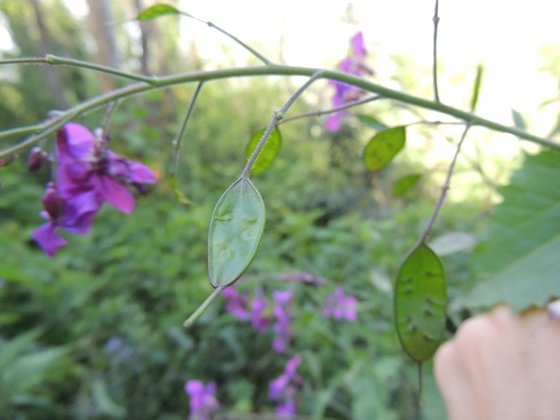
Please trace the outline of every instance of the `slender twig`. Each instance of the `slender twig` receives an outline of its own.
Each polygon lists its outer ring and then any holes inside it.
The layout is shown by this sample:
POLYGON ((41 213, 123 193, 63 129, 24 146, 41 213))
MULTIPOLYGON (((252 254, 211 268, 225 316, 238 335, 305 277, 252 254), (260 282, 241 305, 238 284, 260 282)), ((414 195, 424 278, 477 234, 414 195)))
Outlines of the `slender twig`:
POLYGON ((263 135, 247 161, 242 171, 241 176, 243 178, 248 176, 250 170, 273 130, 280 120, 284 118, 284 115, 293 104, 306 89, 321 76, 322 72, 321 71, 317 71, 289 98, 279 110, 273 113, 273 116, 263 135))
POLYGON ((110 67, 75 59, 61 57, 49 54, 44 57, 25 57, 0 60, 0 65, 17 64, 38 64, 63 65, 89 69, 99 72, 108 74, 127 79, 150 84, 155 86, 158 84, 156 78, 119 70, 110 67))
POLYGON ((374 95, 362 99, 350 102, 338 107, 330 108, 331 109, 313 111, 292 116, 293 117, 287 117, 279 121, 278 125, 282 124, 296 120, 311 117, 316 117, 326 115, 337 112, 345 110, 371 102, 375 101, 379 99, 383 99, 383 97, 379 95, 374 95))
POLYGON ((117 101, 111 102, 108 107, 103 118, 102 124, 101 125, 102 129, 102 133, 105 134, 108 132, 109 126, 115 110, 119 103, 118 99, 117 101))
POLYGON ((439 0, 435 0, 435 7, 433 19, 433 25, 434 27, 433 34, 433 84, 435 101, 440 102, 438 87, 438 81, 437 68, 438 64, 437 59, 437 45, 438 29, 440 18, 438 13, 439 7, 439 0))
MULTIPOLYGON (((198 71, 176 74, 159 78, 156 84, 138 83, 123 87, 87 100, 64 111, 56 118, 44 123, 0 132, 0 138, 27 133, 39 133, 15 145, 0 151, 0 159, 23 150, 51 134, 66 121, 71 118, 89 112, 116 100, 130 97, 154 90, 182 84, 240 77, 271 76, 311 76, 320 70, 313 68, 282 65, 273 66, 261 66, 198 71)), ((321 70, 321 78, 339 81, 399 102, 434 111, 468 122, 474 126, 480 126, 497 131, 511 134, 515 136, 552 149, 560 150, 560 143, 549 139, 531 134, 523 130, 486 119, 475 114, 437 102, 388 88, 350 74, 331 70, 321 70)))
POLYGON ((184 119, 183 120, 179 131, 176 137, 172 143, 173 148, 171 156, 171 160, 167 176, 171 177, 175 177, 177 172, 180 158, 180 151, 182 143, 185 133, 188 122, 192 114, 196 101, 204 83, 200 82, 197 86, 193 95, 189 103, 188 109, 184 119))
POLYGON ((206 310, 213 301, 217 298, 220 293, 224 290, 225 286, 220 286, 215 289, 199 307, 184 321, 183 326, 184 328, 188 328, 192 326, 197 320, 206 310))
POLYGON ((442 185, 440 193, 434 209, 416 245, 414 248, 425 242, 442 207, 450 186, 451 179, 454 171, 456 162, 460 152, 462 145, 471 126, 468 122, 464 129, 461 137, 456 147, 455 153, 448 169, 444 184, 442 185))
POLYGON ((181 15, 188 17, 197 21, 205 24, 209 27, 215 29, 224 35, 228 37, 238 44, 251 53, 255 56, 266 65, 272 65, 273 63, 257 51, 241 40, 232 34, 210 21, 206 21, 202 19, 196 17, 186 12, 180 12, 181 15))

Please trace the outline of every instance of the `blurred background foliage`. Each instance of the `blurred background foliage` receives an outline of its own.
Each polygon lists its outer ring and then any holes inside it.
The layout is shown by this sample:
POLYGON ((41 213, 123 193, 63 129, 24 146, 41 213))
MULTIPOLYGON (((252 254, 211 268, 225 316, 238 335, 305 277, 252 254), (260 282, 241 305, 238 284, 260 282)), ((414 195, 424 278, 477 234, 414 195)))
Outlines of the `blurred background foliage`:
MULTIPOLYGON (((69 238, 71 244, 49 260, 29 237, 40 223, 40 199, 51 174, 49 167, 34 175, 26 172, 24 155, 0 171, 0 409, 3 418, 34 419, 57 418, 101 418, 165 419, 186 418, 189 401, 182 388, 187 378, 216 381, 223 411, 233 418, 248 418, 249 413, 271 413, 275 409, 267 397, 269 381, 279 375, 288 356, 301 352, 303 385, 298 392, 299 413, 310 418, 418 419, 416 369, 400 349, 392 324, 392 280, 403 256, 414 243, 431 212, 459 134, 455 126, 416 125, 409 127, 407 148, 389 168, 372 175, 361 164, 361 149, 376 130, 362 119, 350 116, 337 134, 326 132, 323 118, 309 118, 282 124, 283 150, 274 165, 255 180, 267 206, 267 226, 257 257, 237 289, 251 294, 260 284, 269 298, 273 290, 294 289, 293 340, 286 356, 271 351, 272 334, 259 334, 224 311, 223 300, 218 300, 192 329, 184 331, 180 324, 210 292, 206 271, 206 238, 213 204, 241 170, 246 142, 269 122, 271 112, 283 103, 300 81, 274 78, 212 82, 204 86, 183 144, 177 184, 190 203, 180 203, 164 179, 173 141, 194 87, 184 86, 122 101, 111 122, 112 146, 121 153, 151 165, 162 180, 146 195, 139 198, 136 212, 128 218, 107 207, 99 214, 90 236, 69 238), (326 298, 339 285, 359 299, 358 322, 325 320, 321 313, 326 298), (281 274, 304 271, 327 280, 317 287, 278 280, 281 274), (407 190, 393 190, 399 178, 412 175, 420 181, 407 190)), ((52 54, 87 60, 147 74, 160 74, 205 68, 193 51, 186 57, 177 44, 179 29, 176 19, 107 25, 102 22, 124 22, 144 7, 141 0, 117 2, 91 0, 88 21, 76 19, 61 0, 0 1, 2 23, 12 36, 13 48, 2 53, 3 58, 52 54)), ((461 232, 462 241, 440 242, 438 251, 444 258, 450 283, 450 332, 469 313, 463 302, 464 294, 481 279, 470 267, 477 253, 488 260, 488 247, 470 247, 484 231, 500 195, 497 189, 521 163, 525 152, 521 147, 500 160, 481 151, 492 134, 473 128, 473 140, 460 161, 448 201, 435 227, 433 238, 461 232)), ((0 128, 5 129, 41 121, 53 110, 64 108, 125 83, 76 67, 0 66, 0 128)), ((358 110, 390 126, 429 118, 425 114, 381 100, 358 110)), ((431 419, 444 418, 429 366, 425 371, 424 415, 431 419)), ((328 106, 325 85, 309 91, 290 113, 297 114, 328 106)), ((413 63, 395 56, 395 73, 389 76, 403 88, 417 85, 413 63)), ((91 128, 101 123, 103 110, 78 119, 91 128)), ((429 84, 417 88, 429 92, 429 84)), ((52 138, 44 146, 50 151, 52 138)))

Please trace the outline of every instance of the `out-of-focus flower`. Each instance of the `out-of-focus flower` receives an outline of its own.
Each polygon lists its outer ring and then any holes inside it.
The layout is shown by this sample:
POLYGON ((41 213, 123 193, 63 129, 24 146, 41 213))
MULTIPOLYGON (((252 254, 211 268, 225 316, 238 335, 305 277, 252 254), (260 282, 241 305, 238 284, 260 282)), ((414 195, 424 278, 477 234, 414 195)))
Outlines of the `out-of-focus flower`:
MULTIPOLYGON (((344 72, 357 76, 370 75, 374 74, 373 70, 365 63, 367 52, 365 48, 363 36, 362 32, 358 32, 350 39, 350 51, 347 57, 339 64, 338 69, 344 72)), ((335 91, 332 97, 331 103, 334 109, 347 103, 358 99, 363 95, 363 91, 353 86, 337 81, 330 81, 329 84, 334 87, 335 91)), ((332 132, 336 132, 341 128, 341 119, 349 113, 345 110, 341 110, 330 115, 327 120, 326 125, 327 129, 332 132)))
POLYGON ((206 385, 200 380, 190 380, 185 383, 185 391, 189 397, 190 401, 190 414, 189 419, 194 420, 209 420, 211 413, 217 411, 219 407, 219 403, 215 396, 216 386, 214 382, 212 382, 206 385))
POLYGON ((346 295, 343 289, 339 287, 336 289, 334 293, 328 296, 323 311, 323 316, 327 318, 333 318, 338 320, 343 319, 351 321, 355 321, 357 318, 357 312, 356 310, 358 302, 357 297, 346 295))
POLYGON ((315 276, 311 273, 305 272, 297 272, 295 273, 290 273, 282 274, 278 276, 279 279, 285 281, 292 281, 312 286, 318 286, 323 284, 327 281, 324 278, 315 276))
POLYGON ((42 201, 44 210, 40 215, 48 221, 32 233, 32 236, 43 249, 49 257, 54 256, 58 248, 66 244, 66 240, 62 237, 58 235, 58 229, 61 228, 69 232, 82 235, 89 233, 91 225, 96 214, 99 209, 99 205, 93 193, 85 193, 78 196, 73 200, 67 200, 61 197, 54 183, 49 183, 42 201))
POLYGON ((229 313, 241 320, 249 320, 251 316, 247 308, 248 304, 248 297, 246 294, 240 295, 235 288, 230 286, 224 289, 222 293, 225 298, 226 298, 227 302, 225 309, 229 313))
POLYGON ((275 337, 273 343, 273 350, 278 353, 284 353, 292 337, 292 333, 290 319, 290 307, 293 296, 293 293, 290 289, 285 291, 277 291, 273 292, 274 306, 273 311, 276 322, 274 326, 275 337))
MULTIPOLYGON (((57 183, 49 183, 43 200, 44 212, 40 213, 48 222, 33 232, 32 236, 51 258, 58 248, 66 244, 66 240, 57 234, 57 230, 61 228, 69 232, 83 235, 88 233, 95 216, 104 202, 107 202, 122 212, 128 214, 134 210, 135 202, 130 187, 138 188, 145 184, 155 183, 156 179, 151 169, 141 163, 130 161, 108 149, 108 138, 100 133, 94 134, 80 124, 68 123, 57 134, 56 156, 57 164, 57 183)), ((31 157, 42 152, 36 151, 30 157, 30 166, 35 167, 37 163, 31 157)))
POLYGON ((38 171, 48 159, 48 153, 43 150, 42 148, 38 147, 33 147, 30 152, 28 158, 27 163, 27 167, 28 171, 33 172, 38 171))
POLYGON ((547 307, 549 318, 553 320, 560 321, 560 299, 558 299, 548 304, 547 307))
POLYGON ((256 292, 256 294, 251 303, 251 314, 250 312, 251 323, 254 329, 259 332, 264 332, 268 329, 269 320, 266 314, 268 307, 268 300, 264 296, 263 290, 259 287, 256 292))
POLYGON ((276 414, 281 418, 290 418, 296 414, 297 408, 295 400, 296 389, 302 385, 302 379, 297 373, 297 369, 301 361, 301 355, 298 354, 287 361, 283 373, 277 378, 271 381, 269 385, 269 398, 274 401, 278 401, 278 404, 276 408, 276 414))
POLYGON ((117 336, 112 336, 105 344, 105 349, 106 353, 110 356, 112 362, 117 364, 121 363, 129 359, 134 355, 134 351, 133 347, 126 343, 122 338, 117 336))

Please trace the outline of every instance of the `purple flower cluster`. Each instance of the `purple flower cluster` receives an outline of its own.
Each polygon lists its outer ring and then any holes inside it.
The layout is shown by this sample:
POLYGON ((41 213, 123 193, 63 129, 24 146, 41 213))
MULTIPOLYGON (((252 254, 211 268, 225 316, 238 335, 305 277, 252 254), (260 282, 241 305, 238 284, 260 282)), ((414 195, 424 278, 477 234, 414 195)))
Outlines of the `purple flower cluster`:
MULTIPOLYGON (((56 181, 48 184, 42 201, 44 210, 40 215, 48 221, 31 234, 49 257, 54 256, 58 248, 68 243, 58 234, 59 228, 71 233, 83 235, 89 233, 94 218, 105 201, 125 214, 131 214, 136 206, 131 187, 140 189, 143 184, 151 184, 157 181, 151 169, 138 162, 130 161, 108 149, 109 138, 100 132, 92 133, 82 125, 75 123, 68 123, 57 133, 56 154, 57 169, 56 181)), ((44 155, 35 149, 30 155, 29 168, 35 168, 44 155)))
POLYGON ((225 310, 237 318, 244 321, 250 321, 253 328, 258 332, 263 333, 267 331, 270 324, 274 324, 273 329, 275 333, 275 337, 272 346, 274 351, 278 353, 284 353, 292 337, 290 306, 294 293, 290 290, 273 292, 273 301, 272 309, 261 288, 257 289, 255 296, 250 302, 248 294, 239 294, 235 288, 229 287, 224 290, 223 294, 227 301, 225 310))
POLYGON ((212 382, 206 385, 200 380, 190 380, 185 383, 185 391, 190 400, 190 413, 189 420, 208 420, 211 414, 219 409, 219 403, 215 396, 216 386, 214 382, 212 382))
POLYGON ((335 292, 328 296, 322 313, 325 318, 332 318, 338 320, 356 321, 357 317, 357 312, 356 310, 358 302, 357 298, 353 296, 345 294, 344 289, 340 287, 335 290, 335 292))
POLYGON ((298 354, 287 361, 283 373, 277 378, 271 381, 269 385, 269 396, 270 400, 277 401, 276 413, 279 418, 284 418, 288 419, 295 415, 297 410, 295 395, 298 387, 302 386, 302 379, 297 373, 297 369, 301 361, 301 355, 298 354))
MULTIPOLYGON (((342 71, 356 76, 371 75, 375 72, 365 63, 367 52, 364 45, 364 41, 362 32, 358 32, 351 38, 350 45, 350 51, 348 56, 339 64, 338 69, 342 71)), ((334 87, 335 92, 331 100, 332 108, 337 108, 351 101, 359 99, 363 95, 363 91, 353 86, 337 81, 330 81, 329 84, 334 87)), ((332 132, 336 132, 341 128, 341 119, 349 113, 345 110, 341 110, 330 115, 326 123, 327 129, 332 132)))

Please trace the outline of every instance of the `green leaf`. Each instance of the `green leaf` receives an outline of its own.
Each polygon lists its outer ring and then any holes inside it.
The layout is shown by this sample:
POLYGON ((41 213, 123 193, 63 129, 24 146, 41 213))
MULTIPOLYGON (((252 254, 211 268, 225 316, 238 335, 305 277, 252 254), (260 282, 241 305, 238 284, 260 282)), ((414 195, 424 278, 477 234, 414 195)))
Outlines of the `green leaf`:
POLYGON ((476 107, 478 101, 481 83, 483 74, 484 68, 480 63, 477 67, 477 69, 475 79, 473 86, 471 97, 470 106, 470 110, 473 111, 477 108, 476 107))
MULTIPOLYGON (((264 146, 253 165, 251 169, 251 175, 257 175, 263 172, 271 165, 278 155, 282 145, 282 136, 278 127, 275 127, 271 133, 264 146)), ((249 159, 252 153, 258 144, 266 130, 267 129, 262 129, 253 135, 247 146, 245 154, 247 159, 249 159)))
POLYGON ((137 20, 143 21, 147 20, 151 20, 159 17, 164 15, 173 14, 180 14, 181 12, 173 6, 165 4, 156 4, 145 9, 137 16, 137 20))
POLYGON ((385 124, 375 117, 363 114, 358 114, 360 115, 357 115, 358 120, 371 128, 375 129, 377 131, 382 131, 388 129, 389 127, 385 124))
POLYGON ((421 174, 409 174, 411 175, 406 175, 400 178, 394 183, 393 190, 393 195, 397 197, 401 197, 411 190, 415 186, 416 186, 421 178, 421 174))
POLYGON ((474 308, 487 307, 499 302, 509 303, 513 308, 519 310, 535 305, 543 305, 552 297, 560 297, 560 153, 555 151, 548 151, 532 156, 526 156, 523 166, 514 173, 509 185, 502 189, 503 201, 493 212, 484 236, 475 251, 473 265, 479 282, 467 297, 466 304, 474 308))
POLYGON ((515 127, 522 130, 526 130, 527 126, 525 121, 522 115, 518 110, 512 109, 512 117, 514 124, 515 127))
POLYGON ((432 356, 443 339, 446 319, 447 283, 443 265, 440 259, 426 244, 422 243, 411 251, 401 266, 396 279, 394 300, 395 324, 398 336, 402 346, 412 359, 420 363, 428 359, 432 356))
POLYGON ((265 226, 265 208, 264 203, 258 191, 249 179, 245 177, 241 177, 226 190, 217 203, 211 219, 208 243, 208 261, 210 281, 214 287, 230 285, 238 279, 249 265, 255 256, 265 226))
POLYGON ((108 416, 112 418, 121 418, 125 417, 126 413, 126 409, 114 402, 110 395, 106 385, 104 381, 99 378, 93 379, 92 390, 92 395, 94 403, 97 409, 102 414, 108 416))
POLYGON ((387 129, 379 132, 373 136, 365 148, 363 157, 366 168, 371 171, 378 171, 390 163, 393 159, 403 148, 406 140, 406 134, 405 127, 401 126, 387 129))

